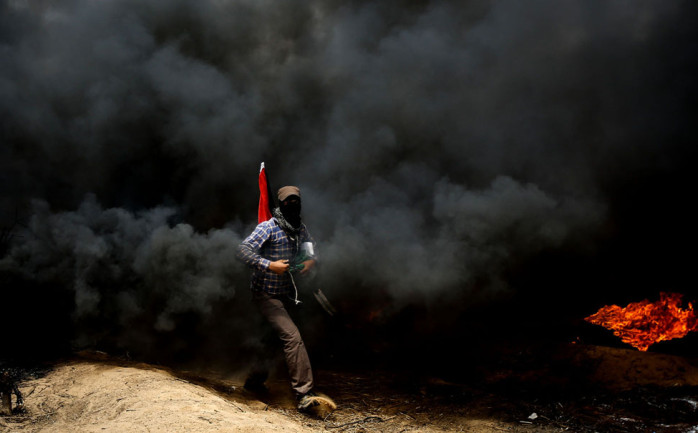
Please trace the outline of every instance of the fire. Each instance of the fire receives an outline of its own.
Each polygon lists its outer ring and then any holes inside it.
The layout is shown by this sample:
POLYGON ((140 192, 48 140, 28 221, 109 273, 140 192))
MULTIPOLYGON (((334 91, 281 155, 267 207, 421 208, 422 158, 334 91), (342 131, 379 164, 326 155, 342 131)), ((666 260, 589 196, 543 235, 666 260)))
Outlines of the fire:
POLYGON ((682 295, 675 293, 667 293, 661 292, 659 301, 652 303, 647 300, 629 304, 624 308, 614 305, 604 306, 596 313, 584 319, 590 323, 603 326, 610 330, 624 342, 629 344, 641 351, 646 351, 651 345, 660 341, 683 337, 691 331, 698 331, 698 319, 695 314, 691 302, 685 310, 680 307, 682 295))

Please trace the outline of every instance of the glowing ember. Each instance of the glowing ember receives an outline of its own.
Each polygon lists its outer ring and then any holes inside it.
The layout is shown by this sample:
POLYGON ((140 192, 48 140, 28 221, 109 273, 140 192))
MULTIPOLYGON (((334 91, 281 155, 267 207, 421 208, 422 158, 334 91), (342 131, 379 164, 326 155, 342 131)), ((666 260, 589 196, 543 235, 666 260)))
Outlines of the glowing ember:
POLYGON ((641 351, 646 351, 649 346, 660 341, 684 337, 689 331, 698 331, 698 319, 695 314, 691 302, 686 309, 680 308, 681 299, 683 295, 674 293, 661 293, 659 301, 652 303, 647 300, 630 304, 623 308, 616 305, 604 306, 596 313, 584 319, 590 323, 603 326, 610 330, 624 342, 629 344, 641 351))

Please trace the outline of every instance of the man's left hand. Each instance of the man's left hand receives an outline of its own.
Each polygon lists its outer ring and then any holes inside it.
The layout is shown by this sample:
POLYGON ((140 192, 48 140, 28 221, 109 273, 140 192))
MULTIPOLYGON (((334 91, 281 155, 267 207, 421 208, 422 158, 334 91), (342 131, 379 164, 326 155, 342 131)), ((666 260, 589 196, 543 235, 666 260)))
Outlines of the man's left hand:
POLYGON ((305 274, 311 270, 315 265, 315 260, 311 259, 303 262, 301 263, 304 265, 300 272, 301 275, 305 274))

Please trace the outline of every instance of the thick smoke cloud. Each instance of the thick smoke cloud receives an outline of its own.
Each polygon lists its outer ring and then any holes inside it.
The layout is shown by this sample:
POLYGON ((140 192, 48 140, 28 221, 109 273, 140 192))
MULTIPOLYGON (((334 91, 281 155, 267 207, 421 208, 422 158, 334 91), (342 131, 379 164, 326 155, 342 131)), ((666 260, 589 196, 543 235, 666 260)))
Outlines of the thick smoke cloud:
POLYGON ((176 210, 169 208, 155 208, 134 214, 119 208, 103 209, 93 196, 88 196, 76 211, 53 212, 44 201, 34 201, 31 217, 23 237, 0 263, 2 272, 20 271, 24 278, 41 284, 56 283, 72 291, 72 308, 61 313, 70 315, 78 326, 77 341, 80 346, 94 344, 105 329, 118 328, 117 344, 141 350, 152 344, 155 336, 147 337, 153 332, 174 331, 182 313, 192 313, 201 316, 210 316, 215 306, 234 297, 240 283, 236 278, 241 272, 242 265, 234 259, 241 239, 232 229, 220 229, 198 234, 188 223, 170 224, 176 210))
MULTIPOLYGON (((694 235, 687 217, 669 218, 683 209, 680 198, 689 194, 687 174, 695 135, 695 35, 692 2, 518 2, 514 1, 432 2, 334 2, 69 0, 56 2, 1 1, 0 8, 0 115, 3 225, 7 228, 18 214, 27 224, 2 261, 3 268, 40 281, 59 281, 74 292, 73 320, 95 317, 124 324, 138 316, 159 333, 177 329, 177 315, 192 312, 203 317, 216 316, 216 304, 236 299, 248 273, 234 258, 235 247, 253 226, 257 199, 256 178, 258 163, 266 160, 273 186, 301 185, 305 219, 318 243, 322 261, 317 280, 333 297, 358 299, 380 290, 396 308, 414 301, 488 299, 534 288, 522 286, 516 270, 556 252, 583 259, 591 281, 615 266, 618 273, 635 274, 634 268, 657 268, 631 282, 646 281, 648 291, 667 278, 662 266, 678 259, 674 237, 694 235)), ((678 271, 667 283, 678 285, 686 275, 678 271)))

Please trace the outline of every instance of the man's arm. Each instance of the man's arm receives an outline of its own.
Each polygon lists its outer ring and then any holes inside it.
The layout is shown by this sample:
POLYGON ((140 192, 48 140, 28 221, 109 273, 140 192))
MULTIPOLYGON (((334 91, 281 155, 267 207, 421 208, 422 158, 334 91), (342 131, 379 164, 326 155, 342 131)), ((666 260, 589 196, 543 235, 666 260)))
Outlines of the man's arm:
POLYGON ((271 261, 262 257, 259 253, 263 244, 271 237, 271 231, 268 225, 269 224, 261 223, 255 229, 239 246, 237 255, 240 260, 248 266, 263 271, 267 270, 271 261))
POLYGON ((238 258, 248 266, 263 271, 268 270, 277 274, 281 274, 287 271, 289 267, 288 260, 271 261, 262 257, 259 253, 263 244, 270 238, 272 230, 267 221, 258 225, 255 229, 240 245, 238 249, 238 258))

